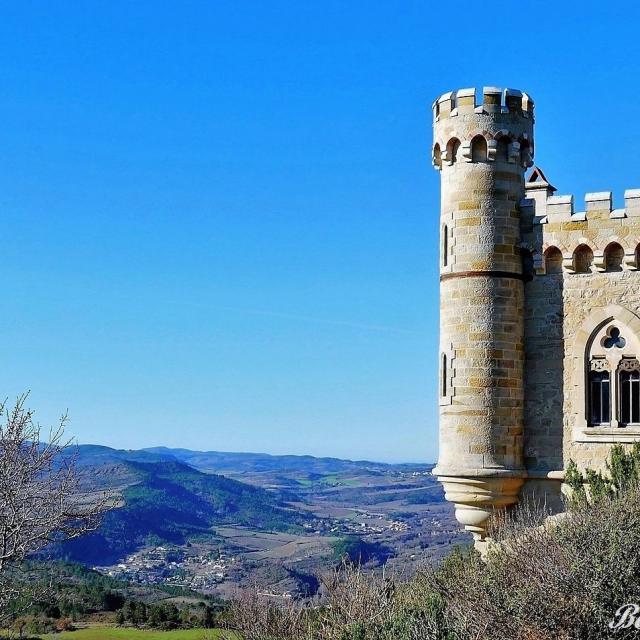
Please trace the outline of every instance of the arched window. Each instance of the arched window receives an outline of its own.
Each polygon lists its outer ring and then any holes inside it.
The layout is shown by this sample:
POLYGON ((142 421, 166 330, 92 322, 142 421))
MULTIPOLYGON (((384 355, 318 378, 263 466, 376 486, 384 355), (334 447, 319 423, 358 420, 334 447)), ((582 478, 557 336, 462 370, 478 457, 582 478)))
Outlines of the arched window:
POLYGON ((562 273, 563 256, 559 249, 554 246, 549 246, 544 253, 545 274, 555 274, 562 273))
POLYGON ((441 362, 441 384, 440 393, 443 398, 447 396, 448 390, 447 375, 448 377, 447 355, 442 353, 441 362))
POLYGON ((590 425, 604 425, 611 423, 611 404, 610 375, 609 371, 603 370, 599 371, 593 370, 589 372, 589 393, 590 425))
POLYGON ((522 166, 527 167, 527 168, 533 165, 533 150, 528 140, 522 140, 520 147, 520 154, 521 162, 522 166))
POLYGON ((575 273, 588 273, 591 271, 591 267, 593 260, 593 253, 590 247, 586 245, 580 245, 575 250, 573 256, 573 269, 575 273))
POLYGON ((640 363, 637 358, 640 348, 640 343, 632 331, 614 320, 595 329, 589 341, 587 368, 587 420, 589 426, 625 427, 629 425, 640 426, 640 363))
POLYGON ((441 168, 442 164, 441 151, 440 144, 436 143, 433 149, 433 163, 435 167, 440 168, 441 168))
POLYGON ((487 141, 483 136, 479 135, 473 138, 471 142, 471 150, 472 162, 487 162, 487 141))
POLYGON ((509 146, 511 141, 508 137, 503 135, 498 140, 497 145, 496 160, 504 162, 508 162, 509 158, 509 146))
POLYGON ((460 142, 457 138, 453 138, 448 142, 447 147, 447 158, 450 163, 453 164, 457 161, 458 152, 460 147, 460 142))
POLYGON ((448 253, 449 249, 448 228, 446 224, 442 226, 441 251, 441 262, 443 267, 448 266, 448 253))
POLYGON ((605 270, 608 271, 618 272, 623 270, 624 250, 618 243, 612 242, 606 248, 604 254, 605 270))

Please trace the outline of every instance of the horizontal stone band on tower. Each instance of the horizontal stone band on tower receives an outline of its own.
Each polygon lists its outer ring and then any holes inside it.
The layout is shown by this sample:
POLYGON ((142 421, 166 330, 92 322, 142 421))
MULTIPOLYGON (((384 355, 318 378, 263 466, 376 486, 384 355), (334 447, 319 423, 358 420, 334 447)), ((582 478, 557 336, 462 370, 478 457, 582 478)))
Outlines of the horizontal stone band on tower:
POLYGON ((454 272, 442 274, 440 276, 440 281, 458 278, 488 277, 493 278, 509 278, 526 281, 528 278, 527 274, 502 271, 462 271, 460 272, 454 272))

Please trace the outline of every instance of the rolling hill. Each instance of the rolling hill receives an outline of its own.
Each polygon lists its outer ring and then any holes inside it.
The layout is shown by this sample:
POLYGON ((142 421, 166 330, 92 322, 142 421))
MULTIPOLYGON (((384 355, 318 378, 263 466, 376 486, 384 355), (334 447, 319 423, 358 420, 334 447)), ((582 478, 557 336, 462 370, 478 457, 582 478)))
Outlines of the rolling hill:
POLYGON ((119 478, 124 487, 119 490, 124 505, 107 513, 99 530, 85 537, 65 543, 56 549, 56 553, 69 559, 89 564, 111 564, 147 544, 184 544, 195 538, 215 538, 213 527, 225 524, 237 524, 255 529, 271 531, 296 531, 311 519, 309 515, 288 508, 278 494, 219 475, 203 473, 168 456, 152 463, 128 459, 128 454, 111 451, 98 451, 98 460, 89 460, 96 452, 92 451, 80 456, 80 463, 86 467, 92 464, 92 483, 95 488, 100 477, 104 478, 104 486, 112 486, 114 477, 119 478))

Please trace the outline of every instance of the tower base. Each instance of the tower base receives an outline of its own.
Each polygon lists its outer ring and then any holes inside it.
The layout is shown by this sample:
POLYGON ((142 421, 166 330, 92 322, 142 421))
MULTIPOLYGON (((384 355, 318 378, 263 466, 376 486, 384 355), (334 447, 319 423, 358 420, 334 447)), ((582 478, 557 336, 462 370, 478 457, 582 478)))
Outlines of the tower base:
POLYGON ((510 507, 518 502, 518 496, 525 480, 524 476, 508 474, 496 476, 456 476, 440 475, 436 469, 435 474, 444 487, 446 500, 454 503, 456 519, 468 531, 472 533, 475 541, 483 541, 487 536, 487 529, 489 521, 495 510, 510 507))

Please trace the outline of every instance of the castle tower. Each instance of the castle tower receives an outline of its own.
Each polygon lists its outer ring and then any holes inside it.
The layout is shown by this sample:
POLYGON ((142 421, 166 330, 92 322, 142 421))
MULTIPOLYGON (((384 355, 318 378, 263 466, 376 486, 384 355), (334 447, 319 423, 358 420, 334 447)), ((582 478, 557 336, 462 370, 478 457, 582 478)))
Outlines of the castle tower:
POLYGON ((435 473, 444 486, 446 498, 455 503, 457 520, 479 540, 485 536, 487 521, 494 509, 515 504, 526 475, 523 462, 524 279, 519 204, 524 196, 524 172, 533 162, 533 100, 519 91, 484 88, 482 101, 476 104, 475 89, 465 89, 443 95, 433 104, 434 122, 433 164, 441 174, 440 253, 440 454, 435 473))

